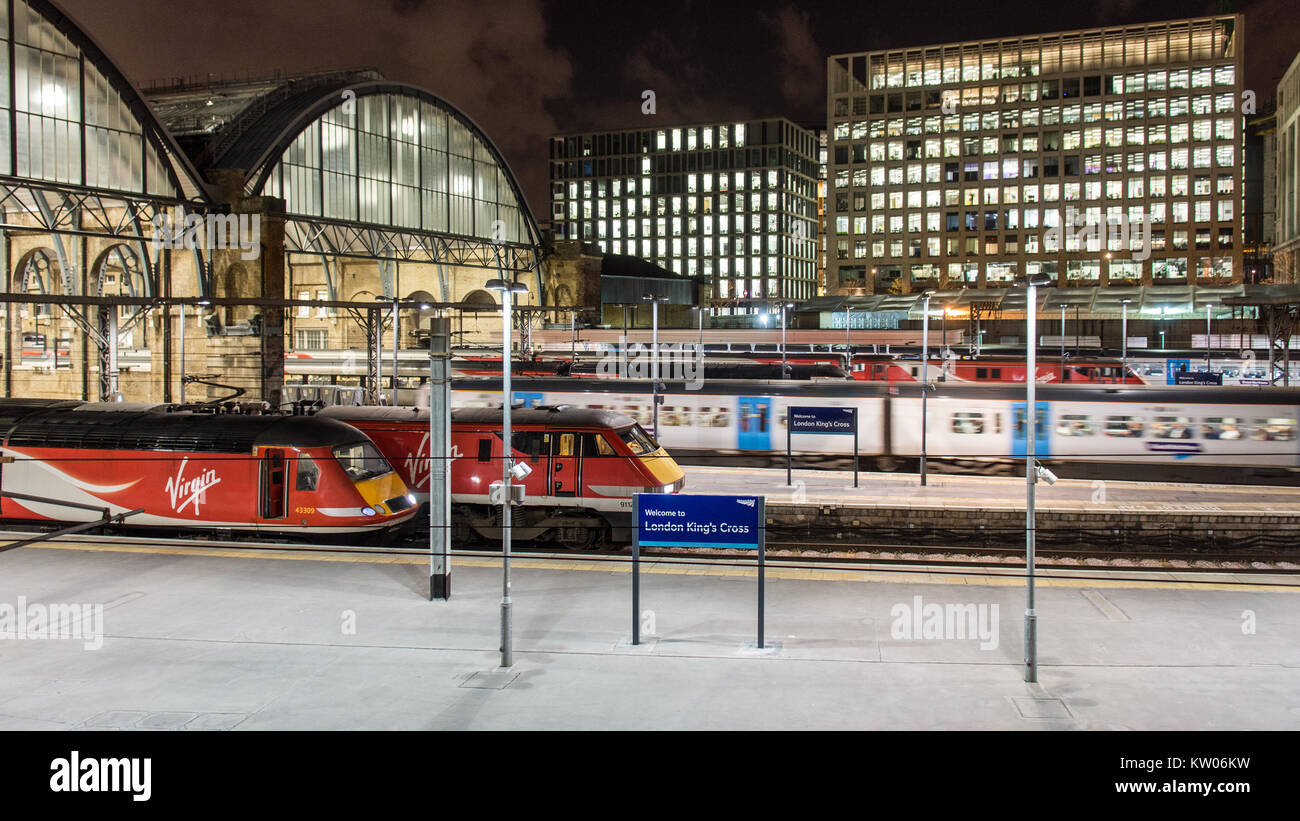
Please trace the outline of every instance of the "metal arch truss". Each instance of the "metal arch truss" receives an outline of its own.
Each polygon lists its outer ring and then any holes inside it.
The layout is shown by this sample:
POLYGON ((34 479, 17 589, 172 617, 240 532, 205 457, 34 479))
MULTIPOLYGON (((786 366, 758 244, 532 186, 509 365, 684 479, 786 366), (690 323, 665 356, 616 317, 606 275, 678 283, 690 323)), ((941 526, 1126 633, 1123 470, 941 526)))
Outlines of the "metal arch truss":
MULTIPOLYGON (((114 192, 0 176, 0 228, 16 234, 44 233, 49 235, 59 257, 65 293, 76 294, 78 278, 63 251, 63 237, 72 236, 119 240, 133 248, 142 265, 145 285, 150 296, 161 293, 157 276, 161 251, 156 226, 160 221, 173 219, 178 209, 188 212, 204 212, 202 204, 171 199, 114 192)), ((195 247, 197 288, 200 297, 213 296, 209 268, 200 249, 195 247)))
POLYGON ((364 225, 293 215, 285 219, 285 249, 287 253, 320 256, 324 263, 331 299, 338 300, 336 268, 327 257, 347 257, 379 261, 384 296, 393 296, 396 283, 391 263, 408 262, 436 265, 439 277, 442 301, 450 301, 450 284, 447 279, 447 264, 495 270, 500 266, 517 274, 529 271, 535 272, 538 294, 545 292, 543 267, 534 248, 526 244, 495 243, 482 239, 364 225))

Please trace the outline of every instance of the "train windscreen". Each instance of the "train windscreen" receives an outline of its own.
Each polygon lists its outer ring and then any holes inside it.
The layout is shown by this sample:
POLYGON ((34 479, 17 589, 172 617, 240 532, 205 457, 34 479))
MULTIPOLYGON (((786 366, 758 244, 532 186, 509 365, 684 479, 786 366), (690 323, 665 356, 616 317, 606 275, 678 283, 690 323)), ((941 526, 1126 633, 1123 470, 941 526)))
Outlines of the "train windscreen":
POLYGON ((367 441, 337 446, 331 451, 350 478, 355 482, 383 475, 392 471, 392 467, 372 443, 367 441))
POLYGON ((627 444, 634 454, 641 455, 652 453, 660 449, 658 443, 638 424, 631 427, 618 431, 620 438, 627 444))

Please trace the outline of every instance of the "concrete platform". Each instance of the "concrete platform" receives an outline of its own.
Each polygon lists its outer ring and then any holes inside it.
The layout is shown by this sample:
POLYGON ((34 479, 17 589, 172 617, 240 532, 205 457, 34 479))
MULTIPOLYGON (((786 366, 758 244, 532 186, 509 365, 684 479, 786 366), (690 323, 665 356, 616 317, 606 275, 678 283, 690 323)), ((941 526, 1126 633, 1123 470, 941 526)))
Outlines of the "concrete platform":
MULTIPOLYGON (((859 487, 852 487, 852 471, 794 470, 788 486, 785 469, 682 466, 686 476, 685 494, 765 494, 768 516, 777 524, 822 524, 839 527, 908 526, 957 530, 975 525, 1024 532, 1025 478, 931 474, 923 487, 915 474, 860 472, 859 487)), ((1225 542, 1264 534, 1283 539, 1288 546, 1300 542, 1300 487, 1223 485, 1128 481, 1060 479, 1053 486, 1040 482, 1035 495, 1040 529, 1104 529, 1126 534, 1177 533, 1225 542)))
POLYGON ((659 563, 645 567, 641 605, 655 614, 642 646, 630 646, 630 578, 626 562, 517 559, 513 584, 515 666, 499 670, 500 559, 458 558, 450 602, 427 602, 427 563, 416 557, 265 553, 238 555, 206 548, 55 545, 4 553, 0 603, 103 603, 103 647, 89 649, 81 639, 0 640, 0 729, 788 729, 1300 729, 1300 582, 1294 577, 1177 577, 1147 571, 1130 580, 1045 579, 1039 589, 1040 684, 1022 681, 1023 580, 967 573, 770 569, 767 581, 767 650, 756 650, 754 571, 659 563), (902 636, 904 609, 963 604, 984 615, 985 638, 902 636))

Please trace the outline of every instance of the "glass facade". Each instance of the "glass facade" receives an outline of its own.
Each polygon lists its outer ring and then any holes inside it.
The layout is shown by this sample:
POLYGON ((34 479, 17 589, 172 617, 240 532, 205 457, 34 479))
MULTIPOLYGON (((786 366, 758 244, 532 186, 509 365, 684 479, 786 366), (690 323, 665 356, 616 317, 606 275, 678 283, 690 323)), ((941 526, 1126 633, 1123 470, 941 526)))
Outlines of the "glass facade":
POLYGON ((559 136, 550 141, 551 216, 557 240, 579 240, 596 246, 603 252, 641 257, 681 275, 705 278, 713 284, 715 300, 807 299, 817 294, 817 134, 787 120, 773 119, 744 123, 725 123, 559 136))
POLYGON ((1274 279, 1279 283, 1293 284, 1300 280, 1297 274, 1297 258, 1300 254, 1300 56, 1296 56, 1277 88, 1276 129, 1275 135, 1277 164, 1275 245, 1274 252, 1274 279))
POLYGON ((532 242, 524 214, 507 174, 483 139, 469 123, 439 103, 404 94, 385 93, 363 96, 329 110, 300 131, 267 176, 260 193, 285 198, 288 214, 361 222, 512 243, 532 242))
POLYGON ((1189 278, 1240 279, 1243 142, 1240 17, 1221 17, 1000 40, 831 56, 828 62, 828 125, 831 141, 828 173, 829 289, 944 286, 1004 287, 1019 275, 1045 273, 1072 287, 1136 281, 1164 284, 1189 278))
POLYGON ((79 48, 22 0, 14 0, 11 20, 8 4, 0 5, 0 46, 7 51, 12 44, 13 61, 0 60, 0 173, 44 181, 172 197, 179 196, 164 161, 143 133, 142 127, 115 87, 89 60, 83 60, 79 48))

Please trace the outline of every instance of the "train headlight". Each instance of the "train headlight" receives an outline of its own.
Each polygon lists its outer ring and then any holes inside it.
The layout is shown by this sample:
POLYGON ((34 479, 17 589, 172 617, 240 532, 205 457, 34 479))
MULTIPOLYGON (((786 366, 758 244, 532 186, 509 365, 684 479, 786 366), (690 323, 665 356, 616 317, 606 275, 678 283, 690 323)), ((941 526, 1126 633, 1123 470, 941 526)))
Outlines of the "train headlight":
POLYGON ((376 511, 373 507, 367 506, 361 509, 361 513, 365 516, 372 516, 376 515, 376 511))
POLYGON ((416 505, 416 499, 414 495, 408 493, 405 498, 412 505, 416 505))

